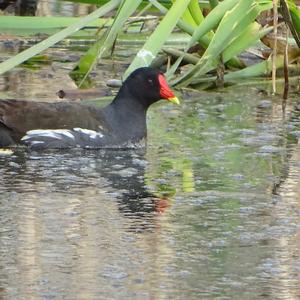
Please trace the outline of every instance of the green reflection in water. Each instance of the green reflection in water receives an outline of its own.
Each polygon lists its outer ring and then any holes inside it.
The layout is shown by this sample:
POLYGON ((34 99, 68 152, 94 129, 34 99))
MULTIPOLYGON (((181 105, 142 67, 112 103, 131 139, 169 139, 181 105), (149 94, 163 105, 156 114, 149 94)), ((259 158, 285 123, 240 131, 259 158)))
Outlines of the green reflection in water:
POLYGON ((160 106, 156 107, 151 111, 149 121, 149 130, 151 145, 148 154, 150 162, 147 171, 148 184, 155 186, 154 191, 185 192, 215 190, 228 192, 233 191, 243 191, 262 192, 266 190, 271 190, 272 181, 270 177, 279 177, 287 150, 283 142, 283 121, 275 116, 271 108, 259 108, 259 102, 263 100, 258 96, 252 93, 236 96, 233 89, 222 97, 212 93, 211 99, 209 93, 205 94, 205 98, 184 99, 185 104, 179 108, 168 106, 163 102, 164 119, 159 112, 160 106))

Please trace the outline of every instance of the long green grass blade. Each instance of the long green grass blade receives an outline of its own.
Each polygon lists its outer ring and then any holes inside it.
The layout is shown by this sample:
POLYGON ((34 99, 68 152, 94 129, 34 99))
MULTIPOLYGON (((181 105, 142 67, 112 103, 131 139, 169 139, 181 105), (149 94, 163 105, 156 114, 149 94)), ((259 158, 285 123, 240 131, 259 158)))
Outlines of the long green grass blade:
POLYGON ((292 0, 288 0, 286 5, 286 1, 281 1, 281 4, 283 12, 282 13, 293 35, 293 36, 297 43, 299 48, 300 48, 300 11, 296 5, 292 0), (288 9, 285 7, 288 5, 288 9))
POLYGON ((84 79, 80 82, 80 86, 84 80, 90 72, 96 63, 112 46, 117 36, 118 32, 120 32, 123 27, 126 20, 130 17, 140 4, 142 0, 135 0, 134 3, 130 0, 127 0, 122 2, 122 3, 118 10, 117 14, 111 27, 107 32, 104 37, 103 37, 90 48, 86 54, 82 57, 72 73, 72 76, 76 76, 78 75, 84 79))
MULTIPOLYGON (((27 17, 19 16, 0 16, 0 27, 1 33, 8 30, 31 29, 60 29, 71 25, 77 22, 82 18, 78 17, 39 17, 37 16, 33 17, 25 16, 27 17)), ((97 19, 85 25, 90 26, 97 27, 105 25, 106 20, 101 19, 97 19)))
POLYGON ((198 0, 191 0, 188 6, 188 8, 195 22, 198 26, 201 24, 204 19, 204 17, 202 13, 201 8, 200 8, 198 0))
MULTIPOLYGON (((0 16, 0 32, 3 34, 7 34, 19 36, 30 36, 38 34, 46 34, 50 35, 54 34, 68 26, 74 24, 80 20, 80 17, 37 17, 39 16, 31 17, 9 16, 0 16)), ((109 18, 102 18, 94 21, 81 28, 81 33, 77 32, 73 34, 73 36, 81 34, 82 35, 90 35, 95 34, 95 30, 101 27, 107 26, 111 26, 113 19, 109 18)))
MULTIPOLYGON (((207 47, 210 43, 213 35, 210 31, 217 27, 219 23, 228 10, 232 9, 238 2, 238 0, 225 0, 222 2, 212 10, 195 30, 189 42, 185 47, 185 53, 192 46, 196 43, 201 41, 204 36, 209 40, 207 47), (206 34, 210 34, 210 38, 205 36, 206 34)), ((166 75, 169 79, 173 76, 180 64, 184 56, 180 56, 168 71, 166 75)))
POLYGON ((232 43, 228 45, 222 54, 222 58, 224 63, 225 63, 235 56, 239 54, 251 46, 255 45, 260 39, 262 37, 269 33, 271 30, 272 32, 272 27, 267 28, 260 30, 261 26, 257 23, 256 22, 252 23, 243 31, 241 33, 232 43))
POLYGON ((294 26, 299 36, 300 36, 300 11, 297 7, 292 1, 288 1, 288 4, 292 20, 294 26))
MULTIPOLYGON (((181 20, 178 20, 177 26, 184 31, 190 35, 192 35, 194 31, 194 28, 189 24, 181 20)), ((167 14, 168 10, 168 9, 159 2, 156 0, 149 0, 150 3, 155 7, 163 14, 167 14)))
POLYGON ((192 68, 185 74, 174 82, 176 84, 187 85, 192 81, 194 76, 198 77, 204 74, 217 66, 218 62, 218 57, 227 46, 242 33, 244 27, 245 28, 251 24, 260 12, 257 2, 254 0, 245 0, 236 4, 231 10, 226 12, 218 27, 218 28, 209 46, 196 66, 192 68))
MULTIPOLYGON (((184 12, 181 17, 181 21, 182 20, 187 23, 194 28, 198 27, 197 26, 197 24, 190 12, 188 8, 184 11, 184 12)), ((176 1, 177 0, 172 0, 173 5, 176 1)))
MULTIPOLYGON (((245 78, 253 77, 270 74, 272 69, 272 61, 273 60, 269 59, 262 62, 248 67, 238 71, 229 73, 224 76, 224 80, 239 80, 245 78)), ((278 68, 282 68, 284 60, 282 55, 279 55, 276 59, 276 67, 278 68)))
MULTIPOLYGON (((245 68, 244 69, 233 72, 228 73, 224 75, 224 80, 228 82, 229 81, 240 81, 240 80, 249 78, 253 77, 266 76, 270 74, 272 70, 272 61, 273 60, 270 59, 263 61, 245 68)), ((204 78, 201 78, 197 79, 197 78, 192 81, 192 84, 195 85, 206 82, 216 81, 216 77, 212 77, 206 78, 208 77, 204 78)), ((283 66, 283 57, 284 56, 280 55, 276 57, 276 67, 278 68, 282 68, 283 66)))
MULTIPOLYGON (((194 28, 192 26, 180 19, 177 23, 178 28, 179 28, 185 32, 192 36, 194 32, 194 28)), ((162 13, 165 14, 168 12, 168 9, 167 9, 157 1, 155 0, 149 0, 152 4, 154 6, 162 13)), ((210 42, 210 40, 207 36, 203 36, 199 39, 198 43, 206 49, 210 42)))
POLYGON ((176 25, 182 14, 186 9, 190 1, 191 0, 177 0, 171 7, 168 12, 152 34, 151 35, 144 45, 142 49, 138 52, 133 61, 130 65, 125 74, 125 78, 134 70, 139 67, 146 66, 150 65, 150 64, 160 50, 170 34, 176 25))
POLYGON ((257 10, 256 12, 257 5, 255 5, 253 0, 244 0, 239 3, 231 10, 226 12, 215 33, 214 37, 206 51, 203 56, 212 56, 216 57, 226 48, 228 44, 238 36, 243 30, 247 26, 253 21, 258 14, 257 10))
MULTIPOLYGON (((228 45, 222 54, 222 60, 224 64, 251 46, 255 45, 259 40, 262 37, 271 31, 273 31, 271 27, 260 30, 261 26, 258 23, 254 22, 247 27, 232 43, 228 45)), ((184 55, 184 59, 190 63, 194 64, 198 64, 199 59, 192 55, 187 53, 183 53, 180 51, 175 52, 173 49, 164 49, 164 51, 168 52, 173 55, 177 56, 184 55)), ((216 59, 213 65, 217 65, 219 61, 216 59)))
POLYGON ((52 46, 66 37, 76 32, 88 24, 100 17, 106 14, 118 6, 121 0, 112 0, 92 13, 83 18, 79 21, 73 24, 59 32, 53 35, 41 42, 28 49, 5 61, 0 64, 0 74, 4 73, 37 54, 52 46))
MULTIPOLYGON (((193 35, 189 43, 189 47, 198 41, 199 41, 199 39, 210 31, 217 27, 219 23, 227 11, 231 10, 235 5, 239 2, 239 0, 224 0, 209 13, 204 20, 196 30, 195 30, 193 35)), ((246 1, 247 2, 249 0, 243 0, 242 2, 246 1)))

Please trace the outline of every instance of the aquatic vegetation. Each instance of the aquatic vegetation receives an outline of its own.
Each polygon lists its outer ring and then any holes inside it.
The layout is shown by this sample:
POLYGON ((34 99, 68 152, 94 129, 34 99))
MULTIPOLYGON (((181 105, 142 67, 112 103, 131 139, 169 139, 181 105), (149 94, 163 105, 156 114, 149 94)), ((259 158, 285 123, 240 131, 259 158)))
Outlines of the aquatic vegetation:
MULTIPOLYGON (((112 53, 118 36, 136 23, 133 17, 140 16, 137 22, 141 25, 133 30, 135 34, 142 30, 146 20, 145 13, 150 10, 159 13, 158 22, 144 43, 137 52, 125 73, 125 77, 136 68, 157 63, 156 59, 158 54, 163 52, 169 63, 165 67, 167 71, 167 75, 172 84, 181 87, 190 85, 195 86, 208 81, 223 84, 225 80, 235 81, 244 78, 263 76, 270 73, 276 67, 283 68, 285 54, 279 52, 277 57, 277 35, 272 35, 272 31, 279 26, 272 21, 272 11, 275 2, 271 0, 254 0, 240 1, 236 0, 212 1, 185 0, 159 1, 154 0, 144 1, 116 0, 106 1, 87 0, 83 2, 101 5, 97 10, 85 17, 78 19, 67 18, 43 20, 41 27, 47 30, 68 26, 39 43, 0 64, 0 75, 34 56, 87 26, 100 29, 95 32, 96 41, 87 52, 83 55, 70 75, 81 85, 96 64, 103 57, 112 53), (188 35, 179 46, 166 48, 165 45, 171 33, 179 30, 183 33, 188 35), (247 63, 239 56, 254 48, 257 51, 253 55, 260 60, 255 63, 247 63), (118 8, 112 21, 104 16, 118 8)), ((300 12, 293 0, 286 1, 282 0, 277 5, 287 25, 280 24, 280 34, 284 37, 288 25, 299 48, 300 12)), ((36 34, 32 19, 3 16, 0 21, 0 30, 18 26, 30 29, 36 34)), ((299 56, 299 52, 286 50, 291 62, 299 56)), ((291 45, 290 39, 283 43, 287 47, 291 45)))

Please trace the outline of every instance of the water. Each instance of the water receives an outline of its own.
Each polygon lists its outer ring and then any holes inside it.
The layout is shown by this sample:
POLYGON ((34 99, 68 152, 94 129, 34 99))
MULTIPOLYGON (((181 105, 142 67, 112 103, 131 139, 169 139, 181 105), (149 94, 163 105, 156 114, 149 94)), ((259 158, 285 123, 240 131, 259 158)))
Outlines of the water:
MULTIPOLYGON (((146 151, 82 151, 78 150, 33 152, 18 148, 11 156, 0 154, 0 299, 9 299, 230 299, 300 299, 300 182, 300 102, 297 93, 290 95, 285 116, 282 114, 280 97, 261 93, 261 87, 247 86, 208 92, 184 92, 181 97, 183 104, 179 107, 162 101, 151 108, 148 115, 148 145, 146 151)), ((56 92, 61 89, 72 89, 76 87, 68 75, 81 53, 65 48, 48 49, 49 64, 37 64, 36 69, 16 68, 0 78, 0 98, 32 99, 43 101, 57 101, 56 92)), ((123 51, 127 51, 125 64, 129 62, 128 46, 116 45, 115 61, 103 60, 92 76, 95 86, 105 90, 105 80, 122 73, 125 68, 120 62, 123 51)), ((2 42, 1 57, 10 56, 19 51, 18 44, 2 42)), ((56 16, 59 6, 46 1, 42 7, 46 12, 50 6, 56 16)), ((65 14, 70 15, 73 8, 69 3, 65 14)))
POLYGON ((299 281, 300 267, 299 177, 300 173, 298 133, 300 124, 298 99, 291 97, 286 118, 282 117, 279 98, 262 96, 254 89, 234 87, 224 92, 202 92, 195 96, 183 95, 183 105, 178 107, 162 102, 151 109, 148 120, 149 134, 147 153, 131 151, 68 151, 29 152, 19 148, 12 156, 0 156, 1 185, 0 190, 1 211, 0 216, 0 275, 1 297, 5 299, 236 299, 298 299, 300 295, 299 281))

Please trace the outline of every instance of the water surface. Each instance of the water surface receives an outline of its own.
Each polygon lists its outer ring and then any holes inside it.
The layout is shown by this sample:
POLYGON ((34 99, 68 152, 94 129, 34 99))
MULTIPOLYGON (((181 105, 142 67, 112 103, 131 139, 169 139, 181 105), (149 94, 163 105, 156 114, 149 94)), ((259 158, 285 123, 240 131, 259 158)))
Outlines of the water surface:
POLYGON ((1 299, 299 299, 300 250, 299 160, 300 104, 295 95, 290 98, 285 119, 282 114, 280 98, 261 95, 257 89, 233 87, 219 92, 202 92, 191 95, 186 93, 182 95, 183 106, 177 107, 162 101, 150 109, 148 121, 149 131, 147 152, 123 151, 57 151, 35 152, 18 149, 12 156, 0 156, 0 204, 0 283, 1 299))

